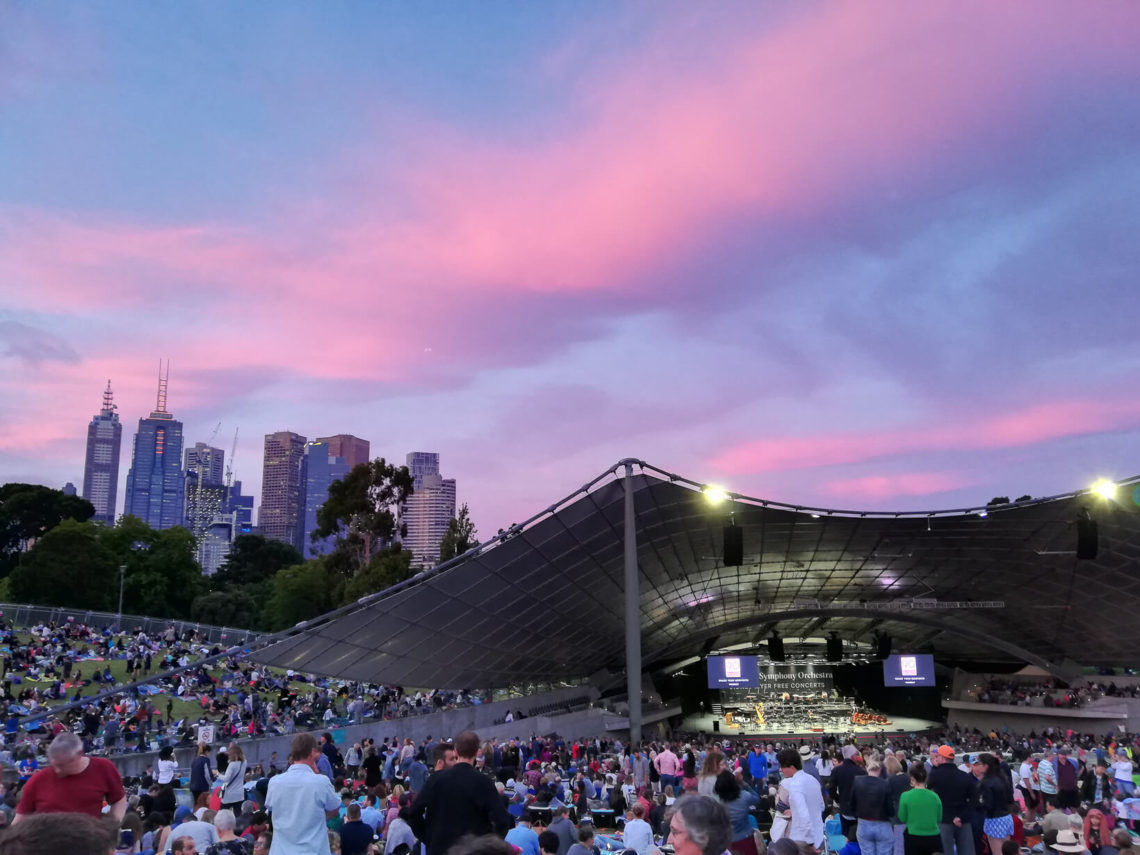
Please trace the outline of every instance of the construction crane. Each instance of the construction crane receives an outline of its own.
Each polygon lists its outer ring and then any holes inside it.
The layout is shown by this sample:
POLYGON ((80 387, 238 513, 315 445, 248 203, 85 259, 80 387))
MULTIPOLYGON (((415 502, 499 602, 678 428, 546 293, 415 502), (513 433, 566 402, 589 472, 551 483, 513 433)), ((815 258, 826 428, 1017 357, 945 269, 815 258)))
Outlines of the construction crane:
POLYGON ((231 450, 231 454, 227 460, 225 476, 225 485, 227 488, 227 493, 232 484, 233 464, 233 459, 236 454, 236 450, 239 428, 235 427, 233 443, 231 450))

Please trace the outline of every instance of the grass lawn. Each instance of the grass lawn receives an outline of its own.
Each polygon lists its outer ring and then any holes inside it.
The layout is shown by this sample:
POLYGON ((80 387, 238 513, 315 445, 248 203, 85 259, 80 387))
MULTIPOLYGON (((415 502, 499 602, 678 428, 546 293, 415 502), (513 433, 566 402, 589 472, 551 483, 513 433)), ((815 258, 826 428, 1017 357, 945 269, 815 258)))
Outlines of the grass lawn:
MULTIPOLYGON (((81 671, 85 680, 90 680, 97 667, 101 671, 108 667, 117 683, 125 683, 127 679, 127 659, 111 659, 102 661, 89 660, 76 662, 73 666, 72 676, 81 671)), ((173 717, 176 722, 182 719, 197 720, 206 714, 197 698, 186 700, 173 696, 173 717)), ((165 693, 149 697, 157 708, 159 716, 165 719, 167 702, 171 695, 165 693)), ((313 693, 315 689, 311 683, 291 681, 289 686, 303 696, 313 693)), ((30 681, 25 678, 23 682, 12 687, 15 694, 27 687, 47 688, 49 683, 30 681)), ((82 695, 89 698, 104 692, 104 685, 94 683, 83 688, 82 695)), ((72 688, 67 693, 67 700, 54 700, 47 702, 49 708, 71 702, 76 690, 72 688)), ((207 667, 208 674, 217 677, 225 670, 215 664, 207 667)), ((21 645, 31 642, 30 634, 17 632, 16 636, 21 645)), ((91 644, 81 643, 74 648, 82 653, 91 649, 91 644)), ((152 660, 152 675, 156 673, 155 668, 162 657, 155 655, 152 660)), ((282 677, 286 674, 285 669, 271 668, 270 672, 282 677)))

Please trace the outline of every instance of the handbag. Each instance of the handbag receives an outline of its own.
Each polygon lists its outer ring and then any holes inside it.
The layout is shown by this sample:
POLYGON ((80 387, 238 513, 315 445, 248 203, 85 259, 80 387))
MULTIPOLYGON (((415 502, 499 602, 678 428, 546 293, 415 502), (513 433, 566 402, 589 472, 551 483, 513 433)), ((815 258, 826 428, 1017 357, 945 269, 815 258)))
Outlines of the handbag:
POLYGON ((221 809, 222 805, 222 786, 216 786, 211 793, 208 802, 208 809, 216 811, 221 809))

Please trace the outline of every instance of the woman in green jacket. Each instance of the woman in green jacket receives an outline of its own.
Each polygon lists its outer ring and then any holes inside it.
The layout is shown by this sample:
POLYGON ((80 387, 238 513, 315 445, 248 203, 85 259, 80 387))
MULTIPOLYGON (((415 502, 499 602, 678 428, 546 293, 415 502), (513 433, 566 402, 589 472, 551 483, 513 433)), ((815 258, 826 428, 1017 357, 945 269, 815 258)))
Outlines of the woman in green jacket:
POLYGON ((921 762, 915 762, 910 768, 910 778, 912 789, 903 792, 899 798, 898 818, 906 827, 904 838, 904 855, 931 855, 942 852, 942 844, 939 826, 942 815, 942 805, 939 796, 926 787, 927 771, 921 762))

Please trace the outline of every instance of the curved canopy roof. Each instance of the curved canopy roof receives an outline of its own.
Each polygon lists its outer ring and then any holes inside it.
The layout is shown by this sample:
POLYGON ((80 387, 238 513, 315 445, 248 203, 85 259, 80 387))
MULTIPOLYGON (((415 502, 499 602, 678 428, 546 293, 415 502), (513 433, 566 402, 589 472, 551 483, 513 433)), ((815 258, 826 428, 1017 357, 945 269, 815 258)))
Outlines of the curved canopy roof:
MULTIPOLYGON (((798 507, 736 495, 714 507, 695 482, 632 460, 644 668, 661 668, 709 650, 756 643, 775 626, 788 643, 834 629, 847 641, 867 642, 876 627, 891 634, 896 650, 933 647, 938 654, 981 661, 1022 660, 1053 669, 1066 658, 1086 665, 1135 663, 1138 645, 1111 615, 1134 615, 1140 608, 1140 477, 1120 484, 1114 501, 1088 491, 997 507, 916 513, 867 513, 798 507), (723 527, 730 517, 743 529, 744 564, 726 568, 723 559, 723 527), (1077 559, 1078 520, 1089 516, 1099 525, 1099 554, 1092 560, 1077 559)), ((428 687, 491 687, 527 681, 554 681, 624 667, 623 579, 623 461, 562 501, 466 554, 390 589, 297 627, 254 656, 271 664, 350 679, 428 687)))

